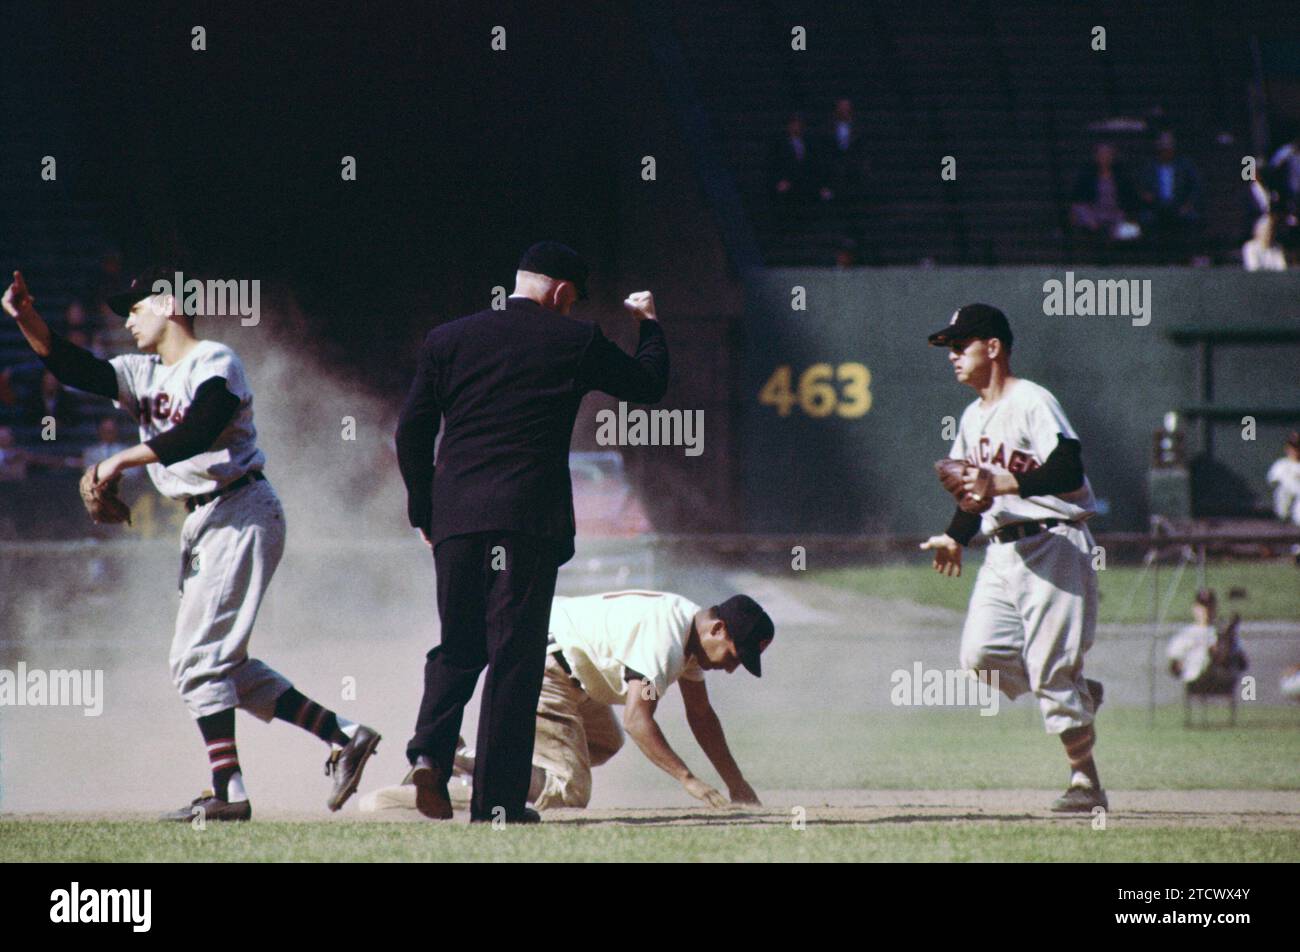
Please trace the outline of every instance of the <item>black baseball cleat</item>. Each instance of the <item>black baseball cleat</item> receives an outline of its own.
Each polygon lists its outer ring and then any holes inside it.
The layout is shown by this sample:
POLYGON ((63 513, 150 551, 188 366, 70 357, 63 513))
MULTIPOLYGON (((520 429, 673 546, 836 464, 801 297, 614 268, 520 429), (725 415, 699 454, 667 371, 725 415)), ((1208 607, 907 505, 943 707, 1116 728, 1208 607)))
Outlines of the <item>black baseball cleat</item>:
POLYGON ((442 820, 453 818, 454 813, 446 782, 439 768, 433 766, 429 758, 420 755, 403 781, 403 785, 414 785, 416 789, 416 808, 424 816, 431 819, 442 820))
POLYGON ((1100 681, 1085 678, 1085 682, 1095 703, 1094 713, 1099 709, 1103 702, 1104 696, 1104 685, 1100 681))
POLYGON ((1091 813, 1094 808, 1100 807, 1104 810, 1109 811, 1108 799, 1104 791, 1093 787, 1070 786, 1065 793, 1053 802, 1051 808, 1052 812, 1065 813, 1091 813))
POLYGON ((338 811, 357 790, 365 764, 377 750, 382 735, 363 725, 358 725, 356 732, 347 745, 332 752, 325 765, 325 775, 334 777, 334 789, 326 804, 331 811, 338 811))
POLYGON ((231 802, 218 798, 210 791, 204 791, 187 806, 163 815, 158 819, 168 822, 191 822, 200 815, 205 821, 220 822, 241 822, 251 820, 251 804, 249 800, 231 802))

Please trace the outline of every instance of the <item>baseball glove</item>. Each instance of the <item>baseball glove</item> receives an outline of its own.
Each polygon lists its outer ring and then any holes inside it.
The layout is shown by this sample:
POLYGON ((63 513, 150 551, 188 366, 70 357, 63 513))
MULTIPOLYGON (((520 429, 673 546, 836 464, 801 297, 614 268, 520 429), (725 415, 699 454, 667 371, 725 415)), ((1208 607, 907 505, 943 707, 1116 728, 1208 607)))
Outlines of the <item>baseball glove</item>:
POLYGON ((117 493, 121 475, 104 484, 97 479, 97 464, 85 470, 79 485, 80 494, 84 505, 92 520, 98 524, 109 524, 130 523, 130 509, 117 493))
POLYGON ((948 458, 937 461, 934 465, 940 480, 944 487, 956 500, 960 508, 964 511, 976 514, 983 513, 991 507, 993 502, 992 489, 993 473, 986 469, 960 460, 948 458), (973 470, 976 474, 974 489, 968 493, 964 484, 965 477, 973 470))

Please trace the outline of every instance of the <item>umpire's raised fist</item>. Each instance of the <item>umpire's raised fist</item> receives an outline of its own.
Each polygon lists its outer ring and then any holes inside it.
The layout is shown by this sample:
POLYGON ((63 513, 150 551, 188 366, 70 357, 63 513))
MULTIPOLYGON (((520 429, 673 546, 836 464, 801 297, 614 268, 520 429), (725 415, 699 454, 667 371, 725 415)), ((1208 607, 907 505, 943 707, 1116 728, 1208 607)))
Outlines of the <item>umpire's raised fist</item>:
POLYGON ((657 320, 653 297, 650 291, 638 291, 630 294, 623 303, 625 307, 629 309, 638 320, 657 320))

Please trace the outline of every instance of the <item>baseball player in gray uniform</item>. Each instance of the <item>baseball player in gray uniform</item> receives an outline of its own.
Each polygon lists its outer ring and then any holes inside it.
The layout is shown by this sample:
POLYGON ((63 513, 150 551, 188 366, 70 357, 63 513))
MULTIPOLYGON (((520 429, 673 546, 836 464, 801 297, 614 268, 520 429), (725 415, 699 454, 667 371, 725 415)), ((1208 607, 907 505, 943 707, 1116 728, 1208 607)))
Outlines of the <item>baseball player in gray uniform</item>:
POLYGON ((1095 513, 1095 500, 1083 470, 1080 442, 1055 398, 1045 388, 1011 374, 1010 359, 1013 337, 1007 318, 998 308, 975 303, 956 310, 948 326, 928 337, 932 345, 950 348, 949 360, 958 380, 980 394, 964 411, 949 457, 968 463, 955 514, 946 532, 928 539, 920 548, 932 551, 937 572, 960 575, 963 547, 980 533, 991 543, 973 590, 961 641, 960 664, 970 671, 998 671, 999 688, 1011 699, 1028 692, 1036 696, 1048 732, 1060 736, 1071 770, 1068 790, 1051 805, 1056 812, 1086 812, 1109 806, 1093 759, 1095 713, 1102 700, 1102 684, 1083 678, 1084 654, 1093 643, 1097 616, 1097 582, 1092 560, 1093 539, 1085 522, 1095 513))
POLYGON ((335 777, 327 807, 337 811, 355 791, 367 759, 374 753, 381 736, 366 726, 350 722, 299 693, 285 677, 248 654, 248 644, 260 603, 284 550, 286 525, 279 499, 262 473, 266 458, 256 444, 251 392, 240 359, 227 345, 194 337, 193 317, 180 313, 172 293, 156 293, 177 269, 156 267, 137 278, 128 291, 110 298, 110 307, 123 318, 142 353, 101 360, 50 330, 37 311, 19 271, 2 300, 36 354, 63 383, 113 400, 138 422, 141 442, 99 462, 95 477, 108 486, 126 469, 144 466, 160 493, 184 502, 189 513, 182 526, 179 608, 170 655, 171 675, 207 746, 213 789, 163 819, 188 821, 200 813, 209 821, 250 820, 251 807, 239 763, 235 739, 235 708, 242 708, 265 722, 277 718, 296 724, 332 746, 325 773, 335 777))
MULTIPOLYGON (((536 716, 532 775, 528 798, 539 811, 557 807, 582 808, 590 802, 593 766, 604 764, 622 748, 624 728, 648 759, 678 781, 688 794, 715 808, 731 803, 757 804, 759 799, 734 760, 705 685, 705 671, 718 670, 730 673, 741 667, 760 678, 761 655, 774 638, 774 622, 754 599, 739 594, 708 608, 674 593, 632 590, 579 597, 554 597, 550 617, 548 651, 536 716), (698 744, 728 788, 726 796, 694 774, 666 740, 654 717, 659 702, 674 683, 679 684, 688 724, 698 744), (623 707, 622 730, 614 707, 623 707)), ((416 788, 408 784, 376 790, 362 798, 361 810, 416 809, 416 788)), ((452 803, 468 804, 475 754, 462 743, 456 755, 450 795, 452 803)))

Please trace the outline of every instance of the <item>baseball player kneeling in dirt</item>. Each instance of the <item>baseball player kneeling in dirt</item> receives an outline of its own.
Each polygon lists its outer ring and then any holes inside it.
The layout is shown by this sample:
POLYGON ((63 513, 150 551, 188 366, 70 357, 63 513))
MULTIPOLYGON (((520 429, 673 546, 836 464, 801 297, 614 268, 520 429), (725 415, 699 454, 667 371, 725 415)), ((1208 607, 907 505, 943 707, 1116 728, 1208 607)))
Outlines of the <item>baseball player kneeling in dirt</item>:
POLYGON ((947 326, 929 337, 931 345, 946 347, 958 381, 975 389, 980 396, 965 409, 948 459, 936 464, 943 482, 959 503, 947 531, 921 544, 934 554, 934 569, 945 574, 960 575, 963 546, 982 531, 991 542, 973 590, 962 635, 960 656, 963 668, 976 672, 997 671, 999 688, 1011 699, 1029 691, 1037 698, 1048 732, 1060 735, 1072 771, 1067 791, 1051 805, 1056 812, 1086 812, 1108 805, 1093 758, 1095 713, 1102 700, 1102 684, 1083 678, 1084 655, 1094 641, 1097 613, 1097 580, 1092 562, 1094 542, 1085 521, 1095 513, 1095 500, 1083 470, 1080 443, 1056 399, 1045 388, 1010 373, 1011 330, 1003 312, 985 304, 960 307, 947 326))
MULTIPOLYGON (((679 782, 688 793, 715 808, 731 803, 758 804, 758 798, 736 764, 707 693, 704 671, 713 670, 732 672, 742 665, 756 677, 761 676, 760 655, 775 637, 772 619, 751 597, 739 595, 706 609, 675 593, 626 591, 581 597, 555 597, 551 614, 548 653, 537 711, 532 780, 528 798, 539 810, 557 807, 586 807, 591 797, 591 768, 607 762, 624 744, 614 705, 624 705, 623 727, 649 759, 679 782), (654 717, 659 700, 674 682, 679 682, 690 731, 728 788, 728 797, 694 775, 667 742, 654 717)), ((414 786, 407 785, 377 790, 362 800, 363 811, 415 806, 414 786)), ((473 751, 459 750, 449 800, 468 803, 468 779, 473 773, 473 751)))
POLYGON ((173 679, 206 744, 214 789, 161 819, 186 822, 201 813, 207 821, 244 821, 252 816, 235 743, 235 708, 241 708, 266 722, 276 717, 311 733, 333 747, 325 768, 335 781, 327 806, 337 811, 356 789, 363 767, 381 740, 377 731, 349 721, 304 696, 282 675, 247 653, 259 605, 281 557, 285 541, 285 520, 280 501, 262 471, 266 459, 256 442, 251 393, 241 360, 227 345, 194 337, 193 317, 179 312, 175 296, 154 290, 171 281, 176 269, 159 266, 139 276, 129 290, 108 299, 143 352, 102 360, 50 330, 38 313, 20 272, 1 302, 38 356, 61 382, 114 401, 137 420, 141 441, 88 469, 80 484, 83 501, 95 521, 127 522, 130 513, 114 491, 123 471, 143 465, 161 494, 185 502, 189 515, 183 523, 179 606, 170 657, 173 679))

